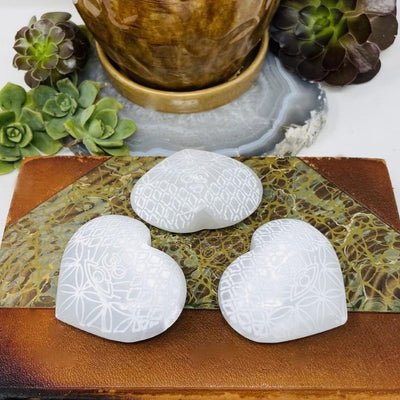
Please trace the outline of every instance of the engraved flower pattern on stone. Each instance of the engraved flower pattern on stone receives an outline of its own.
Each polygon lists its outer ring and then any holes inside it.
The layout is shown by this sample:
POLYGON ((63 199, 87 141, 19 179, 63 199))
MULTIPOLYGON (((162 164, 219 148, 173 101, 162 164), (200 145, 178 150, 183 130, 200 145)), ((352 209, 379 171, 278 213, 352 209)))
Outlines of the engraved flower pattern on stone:
POLYGON ((162 333, 172 325, 180 314, 184 306, 186 295, 186 283, 182 270, 170 256, 152 247, 148 228, 142 223, 129 217, 113 215, 96 218, 79 229, 68 243, 62 260, 56 302, 56 317, 62 321, 81 329, 102 337, 123 342, 133 342, 146 339, 162 333))
POLYGON ((221 278, 218 295, 220 308, 225 318, 234 329, 249 339, 259 342, 280 342, 312 335, 344 324, 347 319, 346 301, 342 273, 338 259, 329 241, 316 229, 303 221, 290 219, 279 219, 265 224, 256 230, 252 239, 251 250, 238 258, 226 269, 221 278))

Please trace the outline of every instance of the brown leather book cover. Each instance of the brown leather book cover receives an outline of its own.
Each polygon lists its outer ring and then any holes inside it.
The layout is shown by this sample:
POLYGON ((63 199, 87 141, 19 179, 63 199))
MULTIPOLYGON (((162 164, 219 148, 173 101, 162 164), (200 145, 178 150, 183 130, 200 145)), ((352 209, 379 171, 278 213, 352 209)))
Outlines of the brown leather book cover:
MULTIPOLYGON (((231 330, 218 311, 204 310, 184 310, 177 322, 165 333, 150 340, 133 344, 123 344, 108 341, 75 329, 56 320, 53 309, 25 308, 0 308, 0 398, 17 397, 92 397, 145 399, 154 397, 167 399, 230 398, 313 399, 317 398, 338 399, 400 399, 400 342, 396 336, 400 329, 400 315, 395 313, 351 313, 345 326, 322 334, 282 344, 266 345, 251 342, 231 330)), ((359 159, 325 159, 310 158, 301 160, 357 202, 398 231, 400 223, 388 173, 384 161, 359 159)), ((22 166, 10 211, 8 227, 79 178, 108 160, 104 158, 61 158, 30 159, 22 166)))

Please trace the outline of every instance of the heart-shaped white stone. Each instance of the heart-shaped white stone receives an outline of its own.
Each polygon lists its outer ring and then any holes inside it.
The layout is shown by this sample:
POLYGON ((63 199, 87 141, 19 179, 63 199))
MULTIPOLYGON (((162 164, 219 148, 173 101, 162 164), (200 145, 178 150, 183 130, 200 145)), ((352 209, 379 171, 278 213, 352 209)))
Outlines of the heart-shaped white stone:
POLYGON ((256 230, 251 241, 251 250, 238 258, 226 269, 221 278, 218 293, 219 305, 224 317, 234 330, 251 340, 264 343, 274 343, 296 339, 315 334, 340 326, 347 321, 347 311, 343 277, 337 256, 328 239, 308 223, 291 219, 280 219, 267 223, 256 230))
POLYGON ((146 173, 135 185, 131 194, 131 201, 134 211, 144 220, 154 226, 174 233, 187 233, 194 232, 204 229, 218 229, 236 224, 251 215, 258 207, 262 198, 263 190, 261 181, 251 169, 242 163, 222 155, 204 151, 187 149, 176 153, 163 161, 146 173))
POLYGON ((149 229, 141 222, 125 216, 103 216, 92 220, 80 228, 68 242, 61 263, 56 302, 56 318, 75 327, 105 338, 122 342, 134 342, 150 338, 163 332, 173 324, 182 312, 186 296, 186 283, 184 275, 178 264, 168 255, 152 247, 149 229))

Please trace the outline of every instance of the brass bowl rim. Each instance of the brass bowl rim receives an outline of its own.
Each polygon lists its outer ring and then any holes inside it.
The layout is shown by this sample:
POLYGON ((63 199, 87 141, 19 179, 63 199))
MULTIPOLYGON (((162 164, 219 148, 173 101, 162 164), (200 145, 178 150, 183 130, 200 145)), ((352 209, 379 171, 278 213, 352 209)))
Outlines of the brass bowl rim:
MULTIPOLYGON (((229 101, 218 101, 214 106, 206 108, 190 107, 186 110, 181 110, 178 105, 176 110, 166 112, 182 113, 203 111, 220 106, 238 97, 246 91, 256 79, 264 61, 268 49, 269 39, 268 29, 266 30, 261 40, 259 49, 254 59, 248 67, 237 76, 225 82, 204 89, 200 89, 189 91, 177 91, 154 89, 135 82, 126 76, 113 65, 103 50, 98 42, 96 42, 96 47, 100 61, 112 81, 115 80, 114 85, 119 92, 119 87, 123 87, 126 94, 122 93, 126 97, 135 102, 129 95, 133 96, 141 96, 149 98, 155 98, 170 103, 176 101, 204 100, 215 96, 223 100, 225 95, 229 101), (231 95, 236 91, 236 95, 231 95)), ((163 107, 154 107, 160 111, 164 111, 163 107)), ((137 104, 144 106, 146 105, 138 103, 137 104)))

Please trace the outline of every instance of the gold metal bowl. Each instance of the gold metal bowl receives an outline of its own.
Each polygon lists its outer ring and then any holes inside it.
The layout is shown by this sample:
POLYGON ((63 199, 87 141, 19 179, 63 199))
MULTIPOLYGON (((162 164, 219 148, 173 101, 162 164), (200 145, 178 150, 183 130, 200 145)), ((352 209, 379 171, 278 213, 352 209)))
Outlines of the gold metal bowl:
POLYGON ((102 49, 100 45, 96 43, 97 51, 101 62, 106 71, 110 81, 115 88, 124 96, 133 102, 141 106, 162 112, 177 113, 191 113, 200 112, 216 108, 232 101, 240 96, 248 90, 256 80, 260 72, 267 52, 269 39, 268 32, 266 31, 254 58, 247 67, 226 82, 209 88, 191 91, 168 91, 153 89, 142 85, 135 82, 126 76, 111 62, 102 49))

